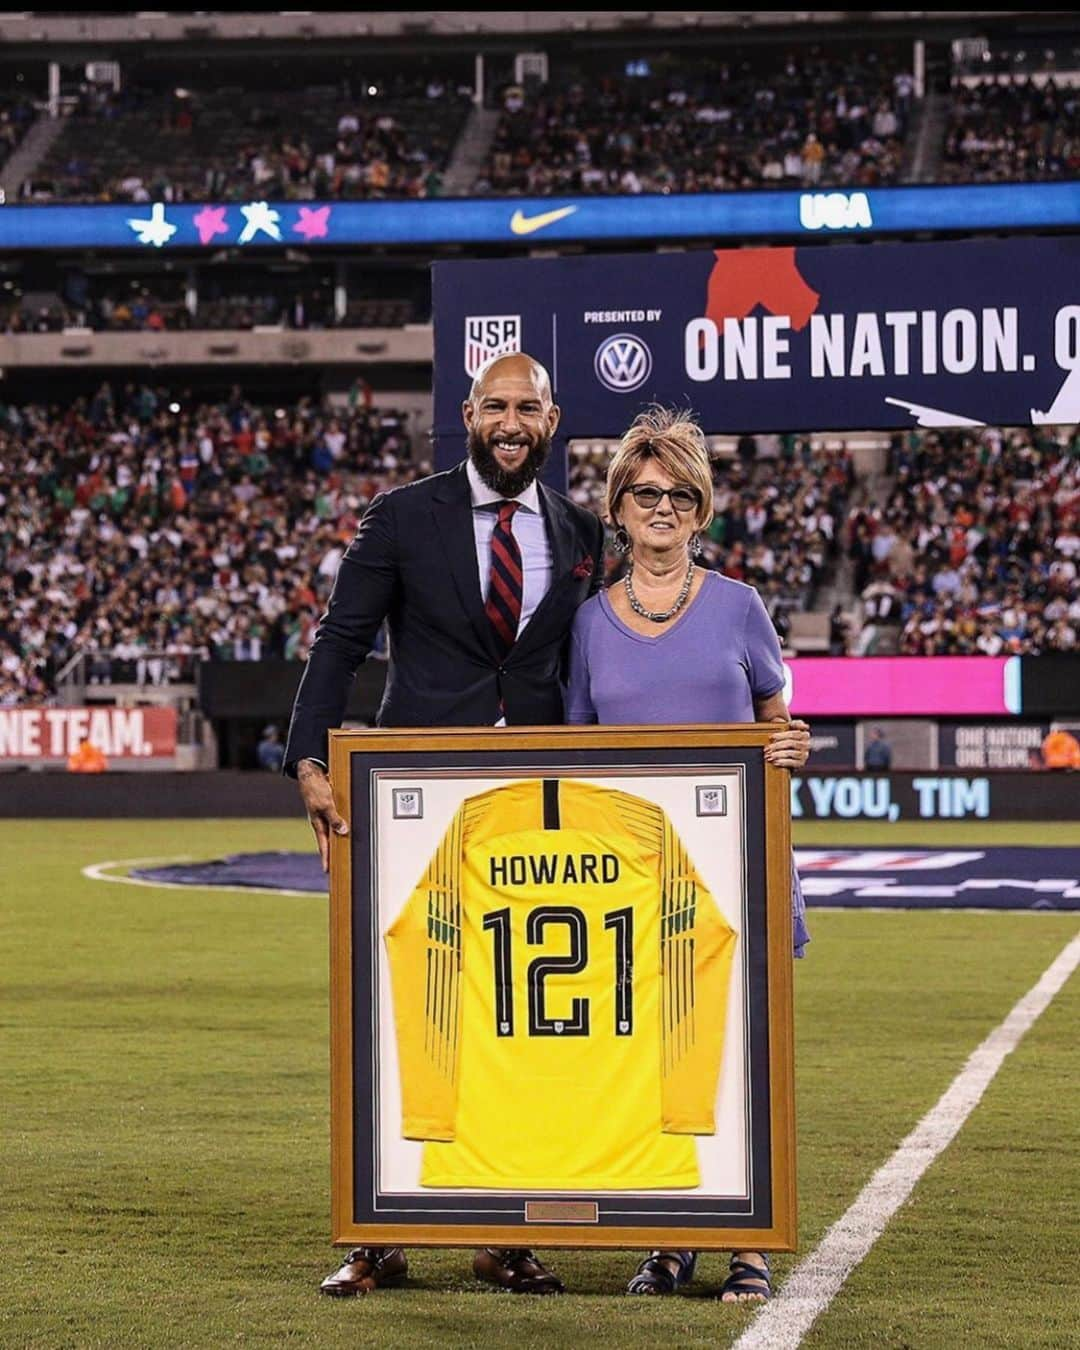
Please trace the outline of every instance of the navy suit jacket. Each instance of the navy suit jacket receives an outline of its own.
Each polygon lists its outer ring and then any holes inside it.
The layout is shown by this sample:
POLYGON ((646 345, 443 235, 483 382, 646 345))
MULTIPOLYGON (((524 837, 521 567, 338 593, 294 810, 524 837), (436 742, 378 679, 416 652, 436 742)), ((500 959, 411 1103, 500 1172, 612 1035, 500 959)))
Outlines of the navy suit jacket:
POLYGON ((294 777, 297 761, 308 756, 328 762, 327 731, 341 725, 351 680, 371 649, 383 619, 388 620, 391 662, 376 725, 391 727, 493 726, 503 710, 507 724, 562 724, 561 673, 566 643, 576 608, 602 585, 604 530, 598 516, 539 484, 539 494, 552 554, 551 585, 508 655, 502 660, 482 600, 468 480, 463 462, 457 468, 381 494, 372 501, 343 559, 295 698, 283 769, 294 777))

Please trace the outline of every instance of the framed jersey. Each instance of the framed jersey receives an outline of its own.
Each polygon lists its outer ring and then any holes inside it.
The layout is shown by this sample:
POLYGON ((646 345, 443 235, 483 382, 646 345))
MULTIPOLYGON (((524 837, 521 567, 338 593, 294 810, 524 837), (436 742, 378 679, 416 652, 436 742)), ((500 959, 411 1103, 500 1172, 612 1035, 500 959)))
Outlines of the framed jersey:
POLYGON ((794 1250, 796 1231, 793 1067, 789 776, 765 763, 763 749, 775 727, 599 727, 332 731, 330 779, 351 833, 331 842, 332 1241, 343 1244, 654 1247, 794 1250))

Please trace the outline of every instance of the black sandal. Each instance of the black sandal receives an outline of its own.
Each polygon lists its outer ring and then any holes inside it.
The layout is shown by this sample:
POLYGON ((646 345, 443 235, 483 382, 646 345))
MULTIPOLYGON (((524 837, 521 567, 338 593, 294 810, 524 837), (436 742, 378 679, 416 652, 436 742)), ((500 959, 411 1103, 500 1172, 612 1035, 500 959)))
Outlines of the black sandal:
POLYGON ((771 1272, 767 1256, 762 1252, 763 1267, 746 1261, 733 1254, 729 1263, 729 1274, 722 1285, 720 1293, 721 1301, 726 1293, 737 1296, 731 1302, 752 1301, 766 1302, 772 1297, 771 1272), (739 1296, 753 1296, 745 1300, 739 1296))
POLYGON ((636 1273, 627 1286, 627 1294, 668 1295, 692 1280, 696 1263, 697 1253, 693 1251, 654 1251, 640 1264, 636 1273), (673 1272, 668 1263, 673 1258, 678 1264, 678 1270, 673 1272))

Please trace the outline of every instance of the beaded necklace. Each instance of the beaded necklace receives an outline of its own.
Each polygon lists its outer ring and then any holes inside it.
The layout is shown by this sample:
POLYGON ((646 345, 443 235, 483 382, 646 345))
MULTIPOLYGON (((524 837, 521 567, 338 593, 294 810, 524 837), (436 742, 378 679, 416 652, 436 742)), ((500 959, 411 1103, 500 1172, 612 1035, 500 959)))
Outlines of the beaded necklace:
POLYGON ((660 612, 647 610, 638 599, 632 587, 632 564, 625 574, 624 585, 629 603, 634 612, 646 619, 656 623, 663 623, 679 612, 685 604, 691 587, 695 564, 691 557, 683 584, 673 606, 666 611, 660 612))

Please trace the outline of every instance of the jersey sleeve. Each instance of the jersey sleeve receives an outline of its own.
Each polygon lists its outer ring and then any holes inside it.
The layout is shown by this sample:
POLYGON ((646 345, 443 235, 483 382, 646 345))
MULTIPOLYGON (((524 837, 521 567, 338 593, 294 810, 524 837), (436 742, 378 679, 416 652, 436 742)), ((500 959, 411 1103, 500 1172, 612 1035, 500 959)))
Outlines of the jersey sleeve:
POLYGON ((729 981, 737 934, 721 913, 671 824, 665 820, 663 829, 660 948, 661 987, 662 1129, 671 1134, 714 1134, 714 1104, 723 1050, 729 981))
POLYGON ((391 972, 402 1103, 402 1136, 410 1139, 447 1141, 454 1140, 461 1031, 462 934, 461 860, 464 810, 459 810, 403 909, 386 932, 385 939, 391 972))

